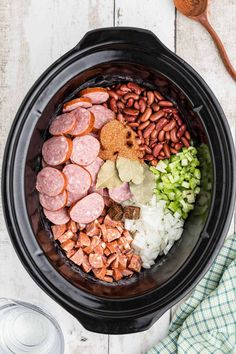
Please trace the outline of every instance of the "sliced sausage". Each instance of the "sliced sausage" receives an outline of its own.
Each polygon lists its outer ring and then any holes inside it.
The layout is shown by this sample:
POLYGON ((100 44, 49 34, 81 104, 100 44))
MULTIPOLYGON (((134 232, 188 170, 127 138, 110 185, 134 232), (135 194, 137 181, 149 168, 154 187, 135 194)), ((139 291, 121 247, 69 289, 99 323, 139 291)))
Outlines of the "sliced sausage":
POLYGON ((57 211, 49 211, 45 209, 43 209, 45 214, 46 218, 54 224, 57 225, 62 225, 67 223, 70 219, 66 208, 64 208, 57 211))
POLYGON ((70 259, 76 264, 80 266, 81 266, 84 260, 84 253, 82 249, 80 248, 70 259))
POLYGON ((51 197, 45 194, 39 194, 39 200, 41 205, 46 209, 51 211, 55 211, 60 209, 64 207, 66 205, 67 201, 67 193, 68 192, 64 191, 63 192, 55 196, 51 197))
POLYGON ((96 129, 100 129, 107 123, 115 119, 115 113, 111 110, 101 105, 95 105, 88 109, 88 110, 94 114, 95 118, 94 128, 96 129))
POLYGON ((51 228, 53 235, 54 239, 56 240, 65 233, 66 229, 67 229, 65 224, 61 224, 63 225, 52 225, 51 228))
POLYGON ((53 137, 44 142, 42 149, 42 153, 44 160, 48 165, 55 166, 59 165, 67 161, 70 157, 72 150, 72 140, 63 136, 57 137, 53 137))
POLYGON ((114 200, 115 202, 119 203, 123 202, 132 198, 132 194, 130 190, 129 184, 126 182, 125 182, 120 186, 118 187, 113 189, 109 189, 108 191, 110 198, 114 200))
POLYGON ((71 160, 75 163, 82 166, 90 165, 93 161, 94 162, 97 157, 99 153, 100 148, 100 144, 98 140, 92 136, 90 135, 85 135, 87 136, 77 137, 73 140, 73 147, 71 156, 71 160))
POLYGON ((86 109, 82 108, 79 108, 74 111, 70 113, 74 117, 75 121, 75 124, 73 128, 68 132, 71 135, 76 136, 80 136, 85 135, 91 132, 94 126, 95 120, 94 114, 86 109))
POLYGON ((56 117, 51 124, 49 130, 50 134, 55 135, 57 136, 66 134, 70 132, 74 128, 76 123, 76 119, 75 115, 74 115, 66 113, 56 117))
POLYGON ((92 180, 92 186, 95 186, 96 184, 97 176, 99 171, 101 167, 104 163, 104 161, 99 157, 97 157, 93 163, 85 167, 88 172, 90 173, 92 180))
POLYGON ((62 193, 65 188, 66 184, 65 178, 63 174, 61 172, 54 168, 50 167, 45 167, 37 174, 36 188, 40 193, 45 194, 51 197, 57 196, 58 195, 62 193))
POLYGON ((103 197, 96 193, 92 193, 80 200, 72 207, 70 211, 70 215, 71 219, 78 223, 87 224, 93 221, 99 217, 102 213, 104 208, 104 202, 103 197))
POLYGON ((84 97, 80 97, 67 102, 63 105, 63 112, 70 112, 78 108, 79 107, 88 108, 92 106, 92 102, 91 102, 90 98, 84 97))
POLYGON ((103 259, 102 255, 94 253, 90 253, 89 256, 89 262, 92 268, 99 269, 97 268, 102 268, 104 266, 103 259))
POLYGON ((66 178, 67 182, 67 184, 66 189, 72 193, 78 193, 82 195, 87 193, 91 185, 91 177, 88 171, 83 168, 83 167, 73 164, 69 164, 64 167, 63 172, 66 178))
POLYGON ((103 103, 107 101, 109 97, 109 95, 106 89, 102 87, 94 87, 92 88, 87 88, 81 91, 80 94, 81 96, 89 98, 91 100, 92 104, 99 104, 103 103))
POLYGON ((67 202, 66 206, 70 207, 71 206, 77 202, 77 201, 81 199, 87 195, 87 192, 80 194, 82 193, 74 193, 67 191, 67 202))

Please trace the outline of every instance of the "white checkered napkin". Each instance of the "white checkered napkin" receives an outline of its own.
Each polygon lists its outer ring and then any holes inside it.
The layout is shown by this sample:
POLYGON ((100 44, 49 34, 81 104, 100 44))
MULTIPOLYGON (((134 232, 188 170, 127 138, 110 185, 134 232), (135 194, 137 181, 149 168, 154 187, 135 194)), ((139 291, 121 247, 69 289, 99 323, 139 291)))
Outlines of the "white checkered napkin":
POLYGON ((236 354, 236 235, 233 235, 225 241, 224 245, 212 266, 205 276, 196 287, 187 301, 180 306, 175 315, 170 326, 168 336, 145 354, 230 354, 236 354))

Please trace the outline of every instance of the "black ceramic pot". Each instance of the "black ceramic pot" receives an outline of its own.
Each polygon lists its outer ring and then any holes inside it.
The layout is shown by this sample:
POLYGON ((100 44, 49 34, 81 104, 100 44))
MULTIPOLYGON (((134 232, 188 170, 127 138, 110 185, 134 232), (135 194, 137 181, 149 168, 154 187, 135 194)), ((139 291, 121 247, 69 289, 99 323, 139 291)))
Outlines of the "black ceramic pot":
POLYGON ((73 315, 90 331, 114 334, 128 333, 146 330, 167 310, 182 298, 196 285, 212 263, 222 245, 232 217, 235 193, 235 160, 233 143, 228 125, 222 109, 210 89, 197 73, 187 64, 163 45, 153 33, 145 30, 133 28, 108 28, 88 32, 77 46, 63 56, 44 72, 31 89, 20 107, 9 135, 4 157, 2 181, 2 192, 5 217, 11 239, 16 251, 24 266, 38 285, 65 309, 73 315), (65 258, 53 239, 48 225, 42 213, 35 188, 36 176, 41 166, 41 147, 47 136, 47 129, 51 121, 66 100, 72 97, 82 88, 93 85, 104 86, 128 80, 132 80, 144 85, 157 88, 177 105, 185 117, 201 159, 202 181, 201 191, 194 211, 187 220, 182 238, 173 247, 167 256, 159 258, 151 269, 143 271, 134 277, 115 284, 108 285, 85 274, 75 265, 65 258))

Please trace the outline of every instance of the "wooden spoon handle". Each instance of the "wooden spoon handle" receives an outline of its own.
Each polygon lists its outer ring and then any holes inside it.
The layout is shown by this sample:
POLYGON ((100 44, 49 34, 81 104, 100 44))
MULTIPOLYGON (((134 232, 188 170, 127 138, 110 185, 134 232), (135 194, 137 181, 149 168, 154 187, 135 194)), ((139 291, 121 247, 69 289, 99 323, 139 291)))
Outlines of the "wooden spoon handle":
POLYGON ((197 20, 205 27, 212 37, 219 51, 220 55, 227 70, 234 80, 236 81, 236 71, 231 63, 224 46, 220 38, 209 22, 206 14, 204 14, 202 15, 197 17, 196 20, 197 20))

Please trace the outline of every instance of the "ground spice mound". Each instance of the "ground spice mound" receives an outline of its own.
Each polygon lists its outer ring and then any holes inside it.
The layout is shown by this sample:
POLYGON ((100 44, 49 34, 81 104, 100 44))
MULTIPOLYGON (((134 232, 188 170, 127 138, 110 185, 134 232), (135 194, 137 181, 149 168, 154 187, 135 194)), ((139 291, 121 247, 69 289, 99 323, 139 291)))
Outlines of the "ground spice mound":
POLYGON ((142 157, 142 153, 140 152, 138 143, 137 142, 137 136, 135 132, 129 127, 123 125, 120 121, 114 120, 103 126, 100 132, 100 136, 101 148, 99 155, 103 160, 115 160, 118 155, 132 160, 138 160, 142 157))

